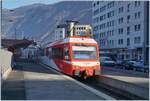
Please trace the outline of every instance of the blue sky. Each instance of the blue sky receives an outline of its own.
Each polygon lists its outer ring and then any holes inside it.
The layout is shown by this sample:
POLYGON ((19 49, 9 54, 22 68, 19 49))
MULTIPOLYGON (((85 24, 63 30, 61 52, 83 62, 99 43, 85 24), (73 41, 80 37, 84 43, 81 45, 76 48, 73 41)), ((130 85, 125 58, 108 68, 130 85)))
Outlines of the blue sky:
POLYGON ((3 0, 3 8, 11 9, 23 6, 32 4, 37 3, 51 4, 61 1, 65 1, 63 0, 3 0))

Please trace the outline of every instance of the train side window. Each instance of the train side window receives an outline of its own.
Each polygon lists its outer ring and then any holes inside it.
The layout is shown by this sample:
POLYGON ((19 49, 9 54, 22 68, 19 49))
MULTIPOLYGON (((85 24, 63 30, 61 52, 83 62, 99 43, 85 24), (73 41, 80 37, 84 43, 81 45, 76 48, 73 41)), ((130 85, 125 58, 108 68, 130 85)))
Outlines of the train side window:
POLYGON ((52 49, 50 48, 48 49, 49 53, 48 57, 51 58, 52 58, 52 49))
POLYGON ((61 53, 63 53, 63 49, 61 48, 52 48, 52 55, 51 53, 52 58, 62 59, 63 58, 63 54, 61 53))
POLYGON ((48 56, 49 52, 48 53, 48 48, 46 48, 45 51, 45 55, 48 56))
POLYGON ((65 60, 69 60, 70 59, 69 56, 69 47, 64 47, 64 58, 65 60))

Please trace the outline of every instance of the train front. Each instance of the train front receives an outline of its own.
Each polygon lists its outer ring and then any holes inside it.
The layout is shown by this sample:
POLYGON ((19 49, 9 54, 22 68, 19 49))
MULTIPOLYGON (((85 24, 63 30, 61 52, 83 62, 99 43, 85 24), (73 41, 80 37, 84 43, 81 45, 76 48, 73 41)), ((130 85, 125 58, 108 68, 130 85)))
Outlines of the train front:
POLYGON ((72 47, 72 63, 73 71, 73 75, 76 76, 80 77, 85 78, 98 75, 100 74, 100 67, 99 56, 99 52, 98 45, 96 44, 80 43, 82 44, 73 44, 72 47))

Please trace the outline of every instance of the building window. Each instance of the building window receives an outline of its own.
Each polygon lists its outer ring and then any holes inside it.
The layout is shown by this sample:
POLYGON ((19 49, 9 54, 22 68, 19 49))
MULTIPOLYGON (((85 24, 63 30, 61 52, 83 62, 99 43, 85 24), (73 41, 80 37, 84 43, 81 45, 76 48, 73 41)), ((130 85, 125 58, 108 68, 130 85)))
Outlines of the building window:
POLYGON ((130 21, 130 15, 128 15, 127 18, 127 23, 131 22, 130 21))
POLYGON ((114 1, 113 1, 109 3, 108 2, 107 7, 108 9, 112 7, 114 7, 114 1))
POLYGON ((130 33, 130 27, 127 27, 127 35, 131 34, 130 33))
POLYGON ((131 45, 130 44, 130 40, 131 39, 127 38, 127 46, 131 45))
POLYGON ((107 17, 109 18, 110 17, 110 13, 111 12, 107 13, 107 17))
POLYGON ((104 14, 103 17, 103 19, 106 19, 106 14, 104 14))
POLYGON ((99 35, 100 34, 96 33, 93 35, 94 39, 98 40, 99 36, 99 35))
POLYGON ((119 13, 122 13, 124 8, 122 7, 119 8, 119 13))
POLYGON ((141 28, 141 24, 136 25, 134 26, 135 30, 135 31, 139 31, 141 28))
POLYGON ((114 16, 114 11, 111 11, 107 13, 107 17, 109 18, 114 16))
POLYGON ((98 26, 95 26, 93 30, 93 31, 97 31, 98 30, 98 26))
POLYGON ((106 40, 102 39, 101 38, 100 43, 101 46, 105 46, 105 41, 106 40))
POLYGON ((112 40, 112 45, 114 45, 114 40, 112 40))
POLYGON ((122 17, 121 18, 120 17, 118 21, 119 23, 119 24, 123 23, 123 17, 122 17))
POLYGON ((99 5, 99 1, 97 1, 97 5, 99 5))
POLYGON ((101 16, 100 17, 100 21, 104 20, 105 18, 106 20, 106 14, 105 14, 101 16))
POLYGON ((59 32, 62 33, 62 31, 59 32))
POLYGON ((96 15, 99 13, 99 9, 97 9, 93 12, 95 16, 96 15))
POLYGON ((128 4, 127 7, 127 12, 131 11, 130 10, 130 4, 128 4))
POLYGON ((134 26, 135 31, 137 31, 137 25, 134 26))
POLYGON ((135 15, 135 19, 137 19, 137 13, 133 14, 135 15))
POLYGON ((121 44, 123 44, 123 39, 121 39, 121 44))
POLYGON ((94 2, 93 6, 95 7, 96 4, 94 2))
POLYGON ((140 18, 141 14, 141 12, 138 12, 138 18, 140 18))
POLYGON ((139 23, 138 25, 138 30, 142 29, 141 28, 141 25, 139 23))
POLYGON ((105 36, 105 32, 101 32, 103 33, 100 33, 100 38, 103 38, 105 36))
POLYGON ((99 18, 97 17, 93 19, 95 20, 92 22, 97 23, 99 22, 99 18))
POLYGON ((123 28, 119 28, 118 31, 119 34, 123 34, 123 28))
POLYGON ((106 23, 102 23, 104 24, 99 25, 99 28, 100 30, 105 28, 106 27, 106 23))
POLYGON ((141 41, 141 37, 135 37, 134 39, 134 43, 137 44, 139 44, 141 41))
POLYGON ((122 45, 123 43, 123 39, 119 39, 118 42, 119 45, 122 45))
POLYGON ((140 1, 135 1, 135 7, 140 6, 140 1))
POLYGON ((100 12, 102 12, 106 10, 106 6, 107 5, 103 6, 100 8, 100 12))
POLYGON ((114 20, 107 22, 107 27, 115 26, 114 25, 114 20))
POLYGON ((141 12, 136 12, 135 15, 135 19, 140 18, 141 14, 141 12))
POLYGON ((115 35, 114 34, 114 30, 111 30, 111 36, 115 35))
POLYGON ((103 20, 103 16, 100 16, 100 21, 103 20))
POLYGON ((111 11, 111 17, 114 16, 114 11, 111 11))
POLYGON ((114 30, 111 30, 107 31, 107 36, 113 36, 114 34, 114 30))
POLYGON ((120 45, 120 38, 118 41, 118 45, 120 45))
POLYGON ((110 23, 110 26, 114 26, 114 21, 113 19, 110 23))
POLYGON ((139 1, 135 1, 135 8, 137 6, 137 2, 139 1))

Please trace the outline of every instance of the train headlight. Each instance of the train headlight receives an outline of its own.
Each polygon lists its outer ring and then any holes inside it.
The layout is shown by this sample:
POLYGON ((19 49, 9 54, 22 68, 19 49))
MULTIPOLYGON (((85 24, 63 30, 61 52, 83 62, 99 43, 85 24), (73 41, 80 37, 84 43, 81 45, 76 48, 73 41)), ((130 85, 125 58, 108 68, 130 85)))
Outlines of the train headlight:
POLYGON ((74 75, 79 76, 80 75, 80 71, 79 70, 75 70, 74 73, 74 75))

